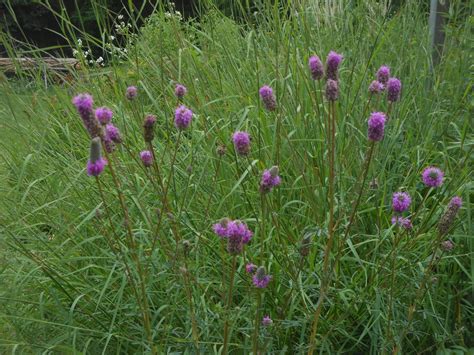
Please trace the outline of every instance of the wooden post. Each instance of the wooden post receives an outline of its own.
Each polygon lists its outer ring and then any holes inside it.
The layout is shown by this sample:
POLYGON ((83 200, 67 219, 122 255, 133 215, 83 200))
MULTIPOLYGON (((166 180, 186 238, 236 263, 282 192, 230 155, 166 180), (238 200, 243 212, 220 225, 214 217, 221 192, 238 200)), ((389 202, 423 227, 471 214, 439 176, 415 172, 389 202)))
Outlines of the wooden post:
POLYGON ((445 37, 445 33, 444 29, 445 23, 445 15, 449 9, 449 0, 431 0, 429 23, 430 37, 430 46, 432 59, 431 64, 431 71, 438 64, 442 56, 445 37))

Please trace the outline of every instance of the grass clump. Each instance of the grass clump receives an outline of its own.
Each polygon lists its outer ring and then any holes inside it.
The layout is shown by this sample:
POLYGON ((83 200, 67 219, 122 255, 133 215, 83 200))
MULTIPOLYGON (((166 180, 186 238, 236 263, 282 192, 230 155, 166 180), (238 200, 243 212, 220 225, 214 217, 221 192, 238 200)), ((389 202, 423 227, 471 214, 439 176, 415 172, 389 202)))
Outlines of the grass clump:
POLYGON ((348 352, 352 353, 419 352, 471 347, 468 329, 472 311, 472 249, 469 195, 471 190, 469 158, 472 153, 468 93, 472 84, 465 74, 469 24, 460 20, 461 9, 453 4, 444 58, 435 71, 430 70, 426 19, 417 2, 409 2, 392 12, 386 3, 360 2, 343 6, 314 4, 308 7, 264 2, 240 24, 213 8, 199 20, 185 19, 165 9, 158 9, 116 58, 100 66, 83 66, 71 82, 44 87, 42 78, 19 87, 6 80, 2 80, 2 131, 1 274, 0 309, 2 348, 27 352, 49 351, 94 353, 231 352, 348 352), (324 63, 330 49, 343 54, 343 59, 320 79, 314 81, 307 60, 317 54, 324 63), (391 84, 377 95, 367 91, 383 63, 402 84, 400 99, 391 84), (104 105, 114 113, 111 122, 120 132, 99 123, 93 110, 104 105), (429 184, 421 176, 427 166, 438 166, 444 174, 441 184, 429 184), (411 203, 392 202, 393 193, 409 194, 411 203), (71 102, 79 93, 89 93, 95 104, 87 99, 71 102), (177 83, 185 86, 187 93, 175 92, 177 83), (453 200, 454 195, 463 197, 463 207, 453 200))

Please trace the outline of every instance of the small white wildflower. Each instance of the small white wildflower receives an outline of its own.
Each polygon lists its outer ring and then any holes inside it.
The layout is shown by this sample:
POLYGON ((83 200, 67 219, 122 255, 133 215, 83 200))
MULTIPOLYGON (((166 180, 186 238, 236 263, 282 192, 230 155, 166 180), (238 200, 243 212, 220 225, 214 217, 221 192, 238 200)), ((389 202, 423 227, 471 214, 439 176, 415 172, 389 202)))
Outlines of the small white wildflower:
POLYGON ((79 39, 77 41, 78 46, 81 47, 82 45, 82 41, 83 40, 79 39))
POLYGON ((120 25, 121 27, 125 27, 126 23, 125 25, 125 22, 122 21, 121 23, 120 21, 120 25))
POLYGON ((122 20, 124 16, 122 15, 118 15, 117 19, 118 18, 120 20, 122 20))
POLYGON ((89 60, 89 64, 94 64, 94 61, 93 60, 89 60))
POLYGON ((109 36, 109 38, 111 41, 115 40, 115 37, 113 36, 109 36))
POLYGON ((85 51, 84 54, 85 58, 86 57, 89 55, 89 51, 85 51))
POLYGON ((96 63, 100 63, 99 64, 103 62, 103 60, 104 60, 102 56, 100 56, 96 61, 96 63))
POLYGON ((78 50, 74 49, 73 48, 72 54, 73 52, 73 56, 77 56, 79 52, 78 50))

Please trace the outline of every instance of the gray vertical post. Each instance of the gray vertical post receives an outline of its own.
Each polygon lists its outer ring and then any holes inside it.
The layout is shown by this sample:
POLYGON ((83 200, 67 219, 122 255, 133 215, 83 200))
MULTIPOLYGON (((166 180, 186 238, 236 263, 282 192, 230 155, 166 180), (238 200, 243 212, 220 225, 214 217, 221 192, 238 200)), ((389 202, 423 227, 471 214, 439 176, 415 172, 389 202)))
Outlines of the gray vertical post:
POLYGON ((449 9, 449 0, 431 0, 430 13, 429 23, 430 37, 430 47, 431 51, 432 59, 431 69, 439 63, 443 50, 445 35, 444 27, 445 23, 445 14, 449 9))

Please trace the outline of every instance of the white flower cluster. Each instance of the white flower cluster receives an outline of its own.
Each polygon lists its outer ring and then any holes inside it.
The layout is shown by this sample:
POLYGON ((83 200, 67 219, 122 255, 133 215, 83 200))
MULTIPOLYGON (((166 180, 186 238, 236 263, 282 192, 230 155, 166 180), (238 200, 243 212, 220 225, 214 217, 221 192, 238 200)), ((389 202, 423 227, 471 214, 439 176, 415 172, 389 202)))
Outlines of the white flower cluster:
POLYGON ((83 50, 83 43, 81 39, 77 39, 77 48, 79 49, 73 49, 73 55, 76 59, 81 60, 82 60, 90 65, 100 66, 104 66, 104 60, 102 56, 101 56, 96 59, 94 59, 90 50, 83 50))

